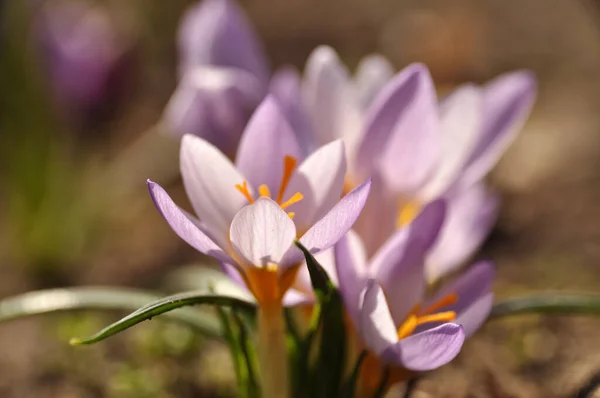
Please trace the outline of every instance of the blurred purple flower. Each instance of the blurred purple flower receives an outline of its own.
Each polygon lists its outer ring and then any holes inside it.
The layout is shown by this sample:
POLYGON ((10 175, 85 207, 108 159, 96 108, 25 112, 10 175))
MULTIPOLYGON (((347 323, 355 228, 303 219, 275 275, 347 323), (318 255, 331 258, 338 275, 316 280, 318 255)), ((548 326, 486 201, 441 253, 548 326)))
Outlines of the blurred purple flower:
POLYGON ((114 90, 110 85, 117 74, 123 71, 122 61, 131 43, 119 32, 107 11, 86 1, 69 0, 50 2, 40 11, 34 31, 35 38, 44 55, 43 62, 46 68, 52 91, 67 113, 73 112, 85 116, 106 104, 114 90))
POLYGON ((206 0, 189 8, 179 29, 180 81, 164 113, 163 120, 168 131, 177 136, 192 134, 203 138, 214 144, 228 155, 233 158, 243 129, 253 111, 266 94, 270 75, 268 63, 261 44, 242 11, 233 0, 206 0))
MULTIPOLYGON (((148 186, 155 204, 168 223, 179 236, 194 248, 219 260, 232 278, 246 285, 260 303, 272 300, 281 300, 294 281, 297 270, 303 262, 302 253, 292 245, 296 238, 314 253, 330 248, 350 229, 365 203, 370 187, 370 182, 363 183, 340 200, 346 167, 343 142, 335 141, 316 150, 296 167, 297 161, 303 159, 296 137, 275 100, 269 96, 259 106, 244 130, 235 165, 213 145, 203 139, 186 134, 181 141, 181 171, 185 188, 196 214, 201 221, 179 208, 159 185, 149 181, 148 186)), ((286 297, 285 303, 290 305, 309 298, 293 289, 286 297)))
POLYGON ((489 291, 494 274, 493 265, 488 262, 479 262, 455 279, 432 292, 428 292, 425 265, 426 254, 436 240, 445 216, 445 203, 441 199, 426 206, 413 222, 390 237, 369 260, 358 235, 351 231, 334 248, 335 271, 346 308, 364 344, 385 362, 415 371, 423 371, 436 368, 452 360, 458 353, 464 340, 478 329, 487 317, 491 308, 493 296, 489 291))

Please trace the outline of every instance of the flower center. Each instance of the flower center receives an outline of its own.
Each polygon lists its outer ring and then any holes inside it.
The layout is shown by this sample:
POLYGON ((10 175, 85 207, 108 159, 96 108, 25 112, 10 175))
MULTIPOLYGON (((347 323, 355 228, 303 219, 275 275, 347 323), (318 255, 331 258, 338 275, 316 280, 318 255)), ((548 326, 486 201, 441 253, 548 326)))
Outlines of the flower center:
MULTIPOLYGON (((285 155, 283 162, 283 173, 279 189, 275 200, 280 206, 284 210, 291 205, 300 201, 303 199, 303 195, 299 192, 294 193, 290 198, 285 201, 283 199, 284 194, 295 169, 297 161, 293 156, 285 155)), ((236 184, 235 188, 247 199, 250 204, 254 202, 254 199, 249 190, 247 181, 244 180, 242 184, 236 184)), ((272 198, 269 188, 266 184, 261 184, 258 189, 260 197, 265 197, 272 198)), ((295 214, 294 212, 288 212, 289 217, 293 218, 295 214)))
POLYGON ((451 293, 425 309, 421 309, 421 304, 417 304, 410 312, 398 329, 397 334, 399 339, 405 338, 411 335, 418 326, 429 323, 438 322, 450 322, 456 318, 456 313, 453 311, 439 311, 444 308, 454 304, 458 301, 458 297, 455 293, 451 293))
POLYGON ((399 228, 405 227, 413 221, 419 213, 422 207, 420 203, 416 201, 400 201, 399 208, 397 215, 396 222, 396 227, 399 228))

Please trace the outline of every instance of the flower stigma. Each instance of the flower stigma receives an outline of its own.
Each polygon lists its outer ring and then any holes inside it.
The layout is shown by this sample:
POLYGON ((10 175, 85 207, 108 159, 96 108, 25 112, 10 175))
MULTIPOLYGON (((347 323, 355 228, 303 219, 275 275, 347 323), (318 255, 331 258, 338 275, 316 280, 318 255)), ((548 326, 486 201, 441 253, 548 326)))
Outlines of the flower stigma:
MULTIPOLYGON (((277 196, 274 200, 284 210, 290 206, 302 200, 304 196, 299 192, 294 193, 288 200, 284 201, 283 199, 285 191, 296 167, 297 159, 290 155, 286 155, 283 160, 283 174, 277 196)), ((251 205, 255 200, 249 190, 247 181, 243 181, 243 184, 236 184, 235 187, 247 200, 251 205)), ((266 184, 261 184, 258 189, 260 197, 265 197, 272 198, 270 190, 266 184)), ((287 212, 288 216, 293 219, 295 212, 287 212)))
POLYGON ((398 329, 397 334, 399 339, 405 338, 411 335, 418 326, 435 322, 448 322, 453 321, 456 317, 456 311, 439 311, 458 302, 458 295, 454 293, 450 293, 435 303, 426 308, 421 310, 421 304, 417 304, 409 313, 398 329))

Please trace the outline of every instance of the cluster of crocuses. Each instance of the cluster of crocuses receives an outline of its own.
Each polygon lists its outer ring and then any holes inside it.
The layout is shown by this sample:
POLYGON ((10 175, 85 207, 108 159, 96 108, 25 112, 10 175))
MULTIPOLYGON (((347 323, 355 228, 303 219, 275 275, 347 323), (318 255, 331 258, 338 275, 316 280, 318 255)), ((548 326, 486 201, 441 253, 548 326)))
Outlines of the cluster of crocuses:
MULTIPOLYGON (((394 75, 391 66, 381 55, 370 56, 361 62, 355 76, 351 76, 332 48, 319 46, 309 57, 304 76, 289 67, 270 75, 262 48, 244 15, 231 0, 207 0, 188 11, 180 31, 181 81, 164 114, 164 124, 175 134, 182 135, 180 159, 183 182, 197 218, 178 207, 157 183, 147 182, 154 203, 173 230, 192 247, 219 260, 226 274, 253 293, 259 309, 259 359, 265 397, 288 397, 289 380, 282 313, 284 306, 312 305, 315 298, 302 252, 293 244, 296 240, 314 254, 342 295, 356 352, 366 349, 372 361, 393 368, 392 381, 446 364, 457 355, 466 337, 475 332, 489 314, 494 296, 490 291, 494 271, 492 263, 483 260, 457 273, 484 240, 495 220, 499 200, 482 181, 526 120, 535 98, 536 82, 531 73, 520 71, 504 75, 482 86, 466 84, 439 100, 426 66, 413 64, 394 75)), ((369 374, 363 374, 364 389, 370 390, 369 374)))

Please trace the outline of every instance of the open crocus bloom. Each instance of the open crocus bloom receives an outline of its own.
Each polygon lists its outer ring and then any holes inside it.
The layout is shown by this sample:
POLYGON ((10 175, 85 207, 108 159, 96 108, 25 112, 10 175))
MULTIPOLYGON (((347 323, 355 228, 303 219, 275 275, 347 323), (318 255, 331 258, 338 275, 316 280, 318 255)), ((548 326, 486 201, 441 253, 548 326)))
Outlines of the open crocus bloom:
POLYGON ((415 371, 424 371, 438 367, 452 360, 458 353, 465 337, 471 335, 485 320, 491 308, 493 296, 489 291, 494 273, 491 263, 485 262, 477 263, 453 281, 432 293, 427 293, 427 284, 424 264, 427 251, 434 242, 443 220, 445 207, 443 201, 437 201, 425 207, 410 225, 395 234, 368 260, 359 235, 350 232, 335 247, 335 265, 341 291, 348 313, 353 321, 365 346, 386 363, 415 371))
POLYGON ((428 278, 433 281, 465 262, 479 246, 489 232, 496 218, 497 198, 487 190, 482 181, 514 138, 528 116, 535 98, 536 86, 535 78, 528 71, 519 71, 503 75, 482 86, 466 84, 439 101, 427 68, 419 64, 412 64, 392 77, 386 64, 374 57, 369 69, 381 79, 365 79, 367 90, 361 90, 330 47, 320 47, 309 58, 303 85, 306 105, 313 124, 314 142, 324 143, 336 137, 342 137, 347 145, 348 170, 346 178, 346 189, 350 189, 367 174, 373 178, 373 187, 368 201, 354 229, 362 238, 370 256, 394 231, 410 223, 428 202, 442 197, 448 201, 448 221, 443 228, 442 236, 427 262, 428 278), (363 92, 371 93, 364 96, 372 100, 360 101, 363 92))
MULTIPOLYGON (((299 153, 296 137, 275 102, 268 96, 254 114, 244 132, 235 165, 213 145, 198 137, 187 135, 182 138, 180 159, 183 182, 192 205, 200 221, 179 208, 159 185, 149 181, 148 186, 156 206, 174 231, 184 240, 199 251, 217 258, 234 278, 245 284, 261 304, 271 301, 281 300, 294 281, 297 269, 303 261, 302 253, 292 244, 297 239, 313 253, 332 247, 352 226, 365 203, 370 187, 370 181, 365 182, 340 200, 345 172, 344 147, 342 141, 335 141, 314 152, 296 167, 299 153)), ((299 298, 296 292, 286 303, 292 303, 299 298)))

